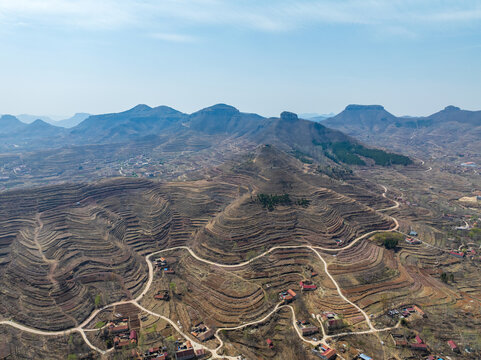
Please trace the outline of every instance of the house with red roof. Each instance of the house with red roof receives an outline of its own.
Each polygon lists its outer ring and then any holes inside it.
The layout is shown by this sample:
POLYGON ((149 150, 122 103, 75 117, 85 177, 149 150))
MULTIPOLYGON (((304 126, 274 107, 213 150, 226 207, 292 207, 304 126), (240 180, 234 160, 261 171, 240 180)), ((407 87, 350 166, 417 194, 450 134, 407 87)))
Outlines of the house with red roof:
POLYGON ((321 359, 326 360, 331 360, 336 358, 336 350, 334 349, 328 348, 320 354, 321 359))
POLYGON ((464 258, 465 254, 466 253, 462 252, 450 251, 449 254, 457 258, 464 258))
POLYGON ((300 284, 301 290, 305 291, 316 290, 317 288, 317 286, 310 281, 308 280, 302 280, 304 281, 300 281, 300 284))
POLYGON ((447 342, 453 352, 457 352, 459 353, 460 351, 457 345, 453 340, 450 340, 447 342))
POLYGON ((129 338, 132 343, 137 343, 137 334, 135 330, 131 330, 130 333, 129 338))

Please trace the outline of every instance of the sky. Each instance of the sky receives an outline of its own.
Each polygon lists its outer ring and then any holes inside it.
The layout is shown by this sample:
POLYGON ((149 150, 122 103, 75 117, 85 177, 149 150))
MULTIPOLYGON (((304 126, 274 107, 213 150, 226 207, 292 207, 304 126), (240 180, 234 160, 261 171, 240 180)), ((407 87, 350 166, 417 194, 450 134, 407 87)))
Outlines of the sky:
POLYGON ((0 0, 0 114, 71 115, 76 112, 102 113, 123 111, 140 103, 152 106, 167 105, 188 113, 218 103, 226 103, 246 112, 255 112, 265 116, 277 116, 281 111, 329 113, 342 111, 347 104, 380 104, 395 115, 428 115, 452 104, 468 110, 481 110, 481 0, 386 0, 223 0, 0 0))

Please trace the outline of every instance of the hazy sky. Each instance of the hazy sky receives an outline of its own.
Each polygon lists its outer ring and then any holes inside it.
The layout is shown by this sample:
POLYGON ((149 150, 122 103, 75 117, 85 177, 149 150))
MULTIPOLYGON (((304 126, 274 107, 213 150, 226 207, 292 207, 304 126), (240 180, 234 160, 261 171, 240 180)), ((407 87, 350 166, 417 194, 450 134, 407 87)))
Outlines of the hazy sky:
POLYGON ((241 110, 276 116, 283 110, 299 112, 340 112, 348 103, 381 104, 397 115, 425 115, 451 104, 468 109, 481 109, 481 1, 387 0, 340 0, 326 1, 304 0, 104 0, 0 0, 0 113, 69 114, 76 112, 104 113, 121 111, 142 102, 154 106, 165 104, 188 113, 219 102, 232 104, 241 110))

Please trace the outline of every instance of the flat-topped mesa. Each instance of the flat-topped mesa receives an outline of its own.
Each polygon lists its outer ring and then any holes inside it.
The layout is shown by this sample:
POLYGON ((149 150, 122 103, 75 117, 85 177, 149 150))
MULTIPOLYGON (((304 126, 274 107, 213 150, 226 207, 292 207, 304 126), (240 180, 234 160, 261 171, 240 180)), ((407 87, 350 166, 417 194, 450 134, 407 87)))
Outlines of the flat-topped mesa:
POLYGON ((291 112, 285 111, 280 114, 280 119, 286 121, 294 122, 298 120, 298 118, 297 114, 291 112))
POLYGON ((345 109, 346 111, 369 110, 384 110, 384 107, 381 105, 366 105, 350 104, 345 109))
POLYGON ((448 105, 450 106, 446 106, 444 109, 444 111, 457 111, 461 110, 460 108, 452 105, 448 105))

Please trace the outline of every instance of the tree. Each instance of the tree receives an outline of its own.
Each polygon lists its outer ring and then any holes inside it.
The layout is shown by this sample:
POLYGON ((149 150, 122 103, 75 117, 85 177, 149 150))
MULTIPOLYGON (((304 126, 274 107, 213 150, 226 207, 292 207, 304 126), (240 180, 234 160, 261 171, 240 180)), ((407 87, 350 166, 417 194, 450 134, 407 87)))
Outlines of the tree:
POLYGON ((393 237, 388 237, 383 240, 383 244, 386 249, 393 249, 397 247, 398 243, 398 239, 393 237))
POLYGON ((448 281, 448 274, 444 272, 442 272, 441 277, 442 282, 447 283, 448 281))
POLYGON ((98 293, 95 297, 94 304, 95 302, 95 306, 97 309, 100 305, 101 301, 101 295, 99 294, 98 293))

